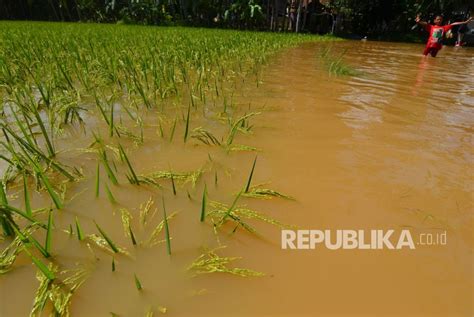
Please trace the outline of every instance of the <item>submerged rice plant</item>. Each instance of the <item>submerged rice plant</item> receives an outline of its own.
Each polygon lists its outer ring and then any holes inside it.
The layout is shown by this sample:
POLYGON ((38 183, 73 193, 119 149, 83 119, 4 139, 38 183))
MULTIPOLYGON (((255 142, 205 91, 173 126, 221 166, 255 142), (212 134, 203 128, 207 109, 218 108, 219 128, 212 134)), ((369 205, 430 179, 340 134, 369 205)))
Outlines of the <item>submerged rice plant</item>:
POLYGON ((224 257, 220 256, 216 253, 217 249, 209 250, 204 253, 194 260, 192 264, 188 268, 188 270, 192 270, 197 274, 222 273, 226 273, 236 275, 242 277, 260 277, 266 275, 260 272, 249 269, 243 268, 229 267, 229 264, 236 260, 240 259, 240 257, 224 257))
POLYGON ((338 56, 334 54, 331 47, 328 46, 322 49, 319 56, 327 70, 330 75, 339 76, 356 76, 362 74, 353 67, 347 64, 344 60, 344 55, 347 53, 344 51, 340 54, 338 56))

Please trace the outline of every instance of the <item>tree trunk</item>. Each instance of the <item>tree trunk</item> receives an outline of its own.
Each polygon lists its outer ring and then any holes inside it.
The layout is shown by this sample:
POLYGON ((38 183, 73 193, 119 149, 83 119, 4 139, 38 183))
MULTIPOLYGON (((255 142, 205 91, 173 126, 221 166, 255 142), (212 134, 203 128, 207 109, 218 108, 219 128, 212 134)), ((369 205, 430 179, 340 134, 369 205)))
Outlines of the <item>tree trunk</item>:
POLYGON ((298 6, 296 22, 295 32, 298 33, 299 33, 300 29, 301 11, 302 11, 303 0, 300 0, 298 4, 298 6))

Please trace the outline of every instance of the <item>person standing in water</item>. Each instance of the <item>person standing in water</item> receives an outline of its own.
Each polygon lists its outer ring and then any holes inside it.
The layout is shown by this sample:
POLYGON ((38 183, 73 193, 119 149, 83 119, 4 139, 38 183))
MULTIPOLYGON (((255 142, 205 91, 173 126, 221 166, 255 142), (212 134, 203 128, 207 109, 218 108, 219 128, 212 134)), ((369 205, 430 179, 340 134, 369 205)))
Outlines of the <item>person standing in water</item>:
POLYGON ((450 24, 446 25, 442 25, 443 18, 440 14, 436 16, 433 22, 435 24, 430 24, 424 21, 421 21, 420 15, 417 15, 415 22, 425 28, 426 31, 429 32, 429 36, 427 44, 424 51, 423 50, 423 55, 427 56, 430 53, 432 57, 436 57, 437 53, 442 47, 442 41, 445 34, 449 30, 454 26, 459 25, 463 25, 468 23, 474 18, 470 17, 468 20, 461 22, 457 22, 450 24))

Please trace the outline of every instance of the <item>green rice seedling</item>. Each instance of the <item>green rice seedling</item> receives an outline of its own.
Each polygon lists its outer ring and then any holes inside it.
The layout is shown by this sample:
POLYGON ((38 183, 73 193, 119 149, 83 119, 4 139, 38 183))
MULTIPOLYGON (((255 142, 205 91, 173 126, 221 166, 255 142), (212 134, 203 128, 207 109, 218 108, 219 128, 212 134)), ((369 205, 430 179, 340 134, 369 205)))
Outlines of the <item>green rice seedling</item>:
POLYGON ((166 243, 167 247, 167 251, 168 255, 171 255, 171 246, 169 230, 168 221, 166 214, 166 210, 164 198, 162 198, 163 212, 163 218, 165 231, 166 243))
MULTIPOLYGON (((106 123, 109 127, 109 134, 111 130, 112 131, 114 130, 110 121, 112 119, 113 121, 113 115, 112 115, 109 117, 108 117, 104 108, 104 106, 100 100, 97 94, 94 91, 94 96, 97 108, 98 108, 100 113, 101 113, 102 117, 106 123)), ((110 112, 113 114, 113 111, 110 112)), ((109 135, 112 136, 114 135, 109 135)))
POLYGON ((255 167, 257 159, 257 157, 256 155, 253 163, 252 168, 250 172, 248 180, 245 188, 244 193, 248 193, 248 192, 250 188, 251 183, 254 172, 255 167))
POLYGON ((100 227, 94 220, 94 222, 99 232, 105 240, 109 246, 113 251, 115 253, 119 253, 119 249, 117 247, 114 243, 100 227))
POLYGON ((100 149, 99 152, 99 156, 101 157, 101 161, 105 169, 108 176, 108 177, 114 185, 117 185, 118 183, 117 177, 116 176, 112 169, 107 156, 106 152, 102 149, 100 149))
POLYGON ((196 259, 192 263, 188 268, 188 270, 192 270, 198 274, 221 273, 226 273, 242 277, 260 277, 265 275, 264 273, 256 271, 250 269, 230 267, 229 266, 232 262, 236 260, 241 259, 240 257, 221 257, 215 252, 219 249, 224 248, 220 246, 220 248, 209 250, 201 255, 196 259))
POLYGON ((32 216, 32 212, 30 200, 30 197, 27 186, 27 182, 25 173, 23 173, 23 183, 24 199, 25 211, 27 215, 32 216))
POLYGON ((61 209, 63 208, 63 204, 61 200, 57 194, 54 190, 48 178, 41 170, 36 164, 34 168, 37 175, 41 180, 43 184, 48 192, 54 204, 57 209, 61 209))
POLYGON ((129 227, 128 227, 131 240, 132 240, 132 244, 134 245, 138 245, 137 244, 134 233, 133 232, 130 224, 129 223, 129 227))
POLYGON ((50 167, 54 169, 69 179, 69 181, 74 181, 76 178, 69 172, 66 169, 62 164, 56 162, 45 154, 37 147, 31 145, 26 141, 18 135, 6 125, 0 123, 5 137, 9 143, 2 143, 7 149, 11 154, 15 156, 15 160, 19 163, 22 168, 22 170, 26 169, 26 165, 30 163, 33 165, 37 165, 36 160, 32 158, 35 156, 43 161, 50 167), (20 157, 18 152, 16 152, 13 148, 12 142, 8 136, 9 135, 14 139, 18 146, 23 152, 24 156, 20 157))
MULTIPOLYGON (((13 230, 13 226, 18 227, 11 216, 14 214, 18 215, 27 220, 33 224, 35 224, 43 228, 46 228, 46 225, 42 223, 33 217, 28 215, 24 212, 12 206, 8 205, 0 205, 0 219, 5 222, 5 226, 7 226, 2 228, 4 229, 2 230, 6 230, 6 228, 9 228, 13 230)), ((3 222, 2 225, 3 226, 3 222)))
POLYGON ((221 219, 221 222, 222 224, 233 211, 237 203, 237 202, 241 195, 243 191, 241 190, 237 195, 232 204, 228 209, 221 219))
POLYGON ((137 290, 141 291, 143 288, 141 283, 139 279, 136 274, 135 272, 134 277, 135 285, 137 289, 137 290))
POLYGON ((172 174, 171 176, 171 181, 173 194, 176 196, 177 192, 176 193, 176 188, 174 180, 174 176, 172 174))
MULTIPOLYGON (((3 156, 1 157, 9 163, 15 165, 17 169, 21 171, 28 170, 32 173, 31 166, 37 165, 37 158, 47 163, 47 166, 52 168, 67 177, 70 181, 74 181, 76 178, 70 173, 60 164, 51 159, 38 148, 31 145, 20 137, 7 127, 3 125, 3 130, 5 138, 7 139, 8 143, 0 142, 7 150, 12 156, 12 160, 8 159, 3 156), (12 137, 17 143, 18 147, 23 154, 16 152, 13 146, 13 143, 7 135, 13 136, 12 137)), ((76 173, 78 172, 76 169, 76 173)))
POLYGON ((201 209, 200 222, 204 222, 206 213, 206 207, 207 201, 206 203, 207 197, 207 189, 206 184, 205 184, 202 197, 201 209))
POLYGON ((159 134, 161 138, 164 138, 164 132, 163 127, 161 121, 159 123, 159 134))
POLYGON ((6 197, 5 183, 2 181, 0 181, 0 203, 2 208, 0 210, 0 221, 2 226, 3 234, 6 236, 13 236, 14 234, 14 226, 16 225, 13 219, 12 212, 7 208, 8 204, 7 195, 6 197))
POLYGON ((45 258, 49 258, 50 256, 49 252, 27 231, 26 230, 24 234, 19 228, 13 227, 15 231, 16 235, 20 237, 26 247, 26 244, 31 243, 45 258))
POLYGON ((46 235, 45 244, 45 251, 49 254, 51 250, 52 244, 52 236, 53 224, 52 211, 50 208, 48 215, 48 219, 46 235))
POLYGON ((37 147, 38 145, 37 141, 33 134, 31 126, 29 122, 26 118, 25 111, 21 111, 25 119, 25 123, 24 123, 20 120, 16 114, 16 110, 12 108, 12 113, 16 121, 16 125, 19 127, 22 132, 23 136, 25 140, 30 146, 37 147))
POLYGON ((53 281, 56 278, 54 272, 47 266, 37 258, 25 247, 23 249, 28 255, 31 259, 33 263, 49 281, 53 281))
POLYGON ((75 219, 75 223, 77 235, 78 240, 80 241, 84 240, 84 235, 78 219, 76 215, 75 219))
POLYGON ((112 204, 116 204, 117 202, 114 196, 107 183, 105 183, 105 187, 107 196, 109 200, 112 204))
POLYGON ((188 136, 189 131, 190 117, 190 110, 191 106, 189 104, 188 107, 186 119, 185 125, 184 138, 184 143, 186 143, 188 136))
POLYGON ((112 268, 112 272, 115 272, 116 270, 115 258, 113 256, 112 258, 112 262, 111 266, 112 268))
POLYGON ((32 107, 32 111, 35 117, 40 128, 46 143, 48 152, 51 158, 55 156, 55 149, 54 149, 52 141, 46 130, 45 126, 37 108, 36 107, 32 107))
POLYGON ((356 76, 362 74, 351 66, 345 63, 343 59, 345 54, 346 54, 347 50, 344 51, 338 56, 334 54, 329 46, 321 50, 320 57, 328 71, 329 75, 342 76, 356 76))
POLYGON ((127 177, 128 178, 130 183, 133 184, 138 185, 141 183, 140 182, 130 162, 126 153, 121 144, 119 144, 119 149, 121 157, 122 157, 126 164, 128 168, 130 173, 127 177))
POLYGON ((176 129, 177 119, 176 117, 174 120, 170 134, 170 142, 174 141, 173 140, 174 134, 176 129))

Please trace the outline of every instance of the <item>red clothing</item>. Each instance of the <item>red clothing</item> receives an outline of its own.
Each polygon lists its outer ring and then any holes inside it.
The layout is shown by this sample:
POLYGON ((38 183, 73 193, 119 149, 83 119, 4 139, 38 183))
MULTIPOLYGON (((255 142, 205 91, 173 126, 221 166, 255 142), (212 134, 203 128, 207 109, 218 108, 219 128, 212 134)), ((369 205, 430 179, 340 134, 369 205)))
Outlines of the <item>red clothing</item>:
POLYGON ((424 55, 427 56, 425 55, 431 54, 432 57, 436 57, 437 54, 439 50, 438 48, 426 46, 425 51, 424 49, 423 55, 424 55))
POLYGON ((427 24, 425 28, 429 32, 429 36, 426 48, 433 48, 439 50, 442 48, 442 40, 446 32, 452 28, 452 25, 439 26, 435 25, 427 24))

